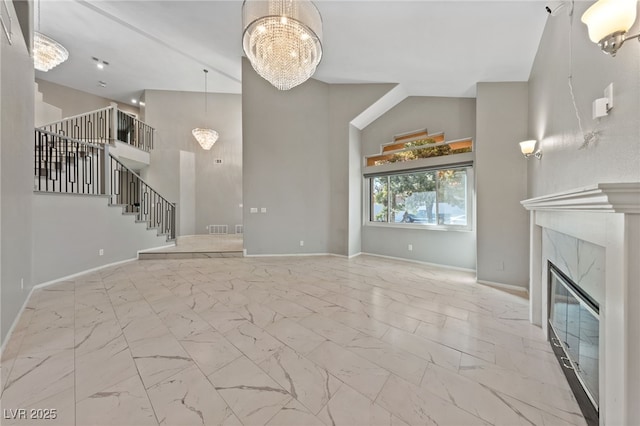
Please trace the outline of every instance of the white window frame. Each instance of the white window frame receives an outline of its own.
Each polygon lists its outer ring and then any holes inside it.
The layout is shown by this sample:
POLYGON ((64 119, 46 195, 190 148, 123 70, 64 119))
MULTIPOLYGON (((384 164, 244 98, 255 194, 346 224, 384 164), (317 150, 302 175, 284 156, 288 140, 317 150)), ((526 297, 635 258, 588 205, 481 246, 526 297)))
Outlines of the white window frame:
MULTIPOLYGON (((475 178, 473 164, 461 165, 454 164, 448 165, 443 164, 436 167, 402 170, 394 170, 392 173, 384 172, 377 175, 373 173, 365 177, 363 182, 364 206, 363 210, 364 216, 364 225, 372 227, 394 228, 424 230, 455 231, 469 232, 474 230, 474 198, 475 178), (387 222, 377 222, 371 220, 372 206, 372 179, 377 177, 416 173, 422 173, 431 171, 446 170, 451 169, 465 169, 467 178, 466 187, 466 205, 467 225, 461 225, 415 223, 389 222, 390 218, 388 211, 387 222)), ((438 184, 436 180, 436 189, 438 184)))

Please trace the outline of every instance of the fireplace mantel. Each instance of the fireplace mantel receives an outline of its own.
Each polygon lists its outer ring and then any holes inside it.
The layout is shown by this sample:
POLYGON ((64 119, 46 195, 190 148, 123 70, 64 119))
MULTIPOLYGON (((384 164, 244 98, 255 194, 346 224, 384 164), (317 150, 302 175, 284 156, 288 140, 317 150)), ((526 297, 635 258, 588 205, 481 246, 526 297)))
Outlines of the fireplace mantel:
POLYGON ((619 213, 640 214, 640 183, 604 183, 554 194, 533 198, 520 202, 527 210, 560 211, 574 211, 597 212, 619 213))
POLYGON ((604 294, 600 304, 600 424, 613 425, 640 424, 640 357, 640 182, 603 183, 525 200, 520 203, 530 212, 530 322, 542 327, 546 336, 548 315, 547 256, 543 250, 543 230, 548 229, 604 248, 604 294))

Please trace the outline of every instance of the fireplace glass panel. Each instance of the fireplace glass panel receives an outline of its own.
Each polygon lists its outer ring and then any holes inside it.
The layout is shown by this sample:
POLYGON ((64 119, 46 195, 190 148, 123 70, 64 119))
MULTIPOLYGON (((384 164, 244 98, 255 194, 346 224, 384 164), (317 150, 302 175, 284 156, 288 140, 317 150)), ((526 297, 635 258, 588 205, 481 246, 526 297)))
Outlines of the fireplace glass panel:
MULTIPOLYGON (((573 283, 556 270, 554 266, 550 264, 550 304, 549 321, 559 341, 554 343, 557 346, 561 346, 582 386, 596 409, 598 405, 599 395, 598 388, 599 378, 598 374, 599 354, 599 329, 598 306, 573 283)), ((567 368, 567 364, 562 364, 567 368)))
POLYGON ((599 371, 598 367, 599 357, 599 322, 597 317, 589 310, 581 305, 580 318, 580 349, 579 364, 583 380, 585 385, 597 402, 599 399, 598 387, 599 371))
POLYGON ((568 292, 567 299, 567 321, 566 325, 567 331, 564 342, 569 353, 571 359, 578 363, 580 357, 580 336, 581 332, 580 327, 581 324, 580 317, 582 310, 579 301, 568 292))
POLYGON ((566 343, 567 327, 567 311, 568 303, 567 305, 568 291, 564 286, 558 284, 554 278, 552 281, 552 289, 553 295, 552 302, 553 304, 550 315, 550 321, 554 328, 559 339, 566 343))

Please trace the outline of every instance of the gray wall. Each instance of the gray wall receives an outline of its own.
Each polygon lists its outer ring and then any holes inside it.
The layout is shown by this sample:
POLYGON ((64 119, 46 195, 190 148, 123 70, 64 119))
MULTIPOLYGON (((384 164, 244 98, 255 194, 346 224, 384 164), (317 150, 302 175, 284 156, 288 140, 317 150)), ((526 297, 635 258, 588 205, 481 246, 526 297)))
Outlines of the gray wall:
MULTIPOLYGON (((380 144, 391 142, 394 135, 426 127, 431 134, 444 131, 447 141, 467 137, 476 137, 476 100, 469 98, 416 97, 409 97, 365 128, 362 132, 362 155, 370 155, 380 153, 380 144)), ((365 225, 362 230, 362 252, 409 259, 469 269, 474 269, 476 265, 476 231, 448 231, 421 229, 406 229, 365 225), (408 244, 413 244, 413 251, 408 251, 408 244)))
POLYGON ((156 231, 148 231, 144 223, 135 223, 135 216, 122 214, 122 208, 108 207, 109 198, 100 196, 92 197, 63 194, 49 194, 35 193, 33 197, 33 275, 34 283, 42 283, 119 261, 136 258, 139 250, 167 245, 166 237, 158 237, 156 231), (99 249, 105 250, 103 256, 99 256, 99 249))
POLYGON ((361 130, 350 124, 349 129, 349 174, 348 225, 349 232, 348 239, 348 256, 353 256, 358 254, 362 251, 363 197, 363 186, 362 167, 363 163, 361 141, 361 130))
POLYGON ((144 96, 146 105, 144 109, 145 121, 156 129, 150 165, 142 174, 151 185, 173 202, 178 202, 179 235, 204 234, 208 233, 206 226, 212 224, 229 226, 229 232, 234 232, 236 224, 242 224, 242 212, 240 206, 242 199, 242 95, 209 93, 207 99, 207 113, 205 117, 204 93, 146 90, 144 96), (217 131, 220 136, 210 151, 203 150, 190 132, 196 127, 209 127, 217 131), (222 164, 216 164, 215 159, 222 159, 222 164), (194 162, 186 159, 191 155, 194 162))
POLYGON ((331 225, 329 239, 330 243, 329 252, 344 255, 352 255, 360 252, 360 231, 362 224, 362 186, 361 167, 362 161, 359 131, 348 123, 395 86, 391 84, 371 84, 363 85, 331 84, 329 88, 329 124, 330 128, 328 145, 330 154, 329 173, 332 208, 330 221, 331 225))
POLYGON ((35 127, 40 127, 47 124, 59 121, 63 118, 61 109, 43 101, 43 96, 38 87, 36 82, 34 96, 34 123, 35 127))
MULTIPOLYGON (((110 106, 112 100, 44 80, 36 79, 40 91, 43 95, 43 101, 48 104, 61 108, 63 117, 70 117, 110 106)), ((122 103, 118 103, 118 108, 124 111, 138 115, 140 111, 137 107, 122 103)))
POLYGON ((266 81, 257 75, 247 60, 243 59, 242 91, 243 127, 243 153, 244 247, 250 255, 259 254, 329 253, 329 236, 331 232, 331 201, 329 137, 329 85, 312 79, 293 89, 285 92, 278 91, 266 81), (250 208, 267 208, 267 213, 250 214, 250 208), (300 240, 304 241, 304 248, 299 245, 300 240))
MULTIPOLYGON (((589 40, 586 27, 578 20, 591 2, 575 2, 573 33, 570 37, 569 18, 564 14, 548 19, 533 67, 529 83, 529 136, 540 141, 544 155, 541 161, 528 161, 529 197, 544 195, 597 183, 610 182, 640 181, 640 71, 640 56, 637 40, 627 41, 614 58, 602 53, 596 44, 589 40), (613 82, 614 86, 614 107, 608 116, 594 121, 591 117, 591 105, 594 100, 603 96, 604 87, 613 82), (567 78, 572 72, 575 98, 585 131, 599 130, 599 141, 581 150, 582 139, 572 102, 567 78), (573 64, 570 68, 570 46, 572 46, 573 64)), ((640 32, 640 19, 630 30, 631 35, 640 32)))
POLYGON ((350 188, 349 169, 351 144, 349 122, 390 89, 393 85, 329 85, 312 79, 289 91, 280 92, 256 74, 247 60, 243 60, 243 188, 245 230, 244 245, 248 254, 336 253, 346 255, 349 251, 349 200, 354 191, 359 191, 359 187, 350 188), (267 208, 267 213, 249 213, 252 208, 267 208), (302 239, 305 246, 299 246, 302 239))
POLYGON ((0 52, 0 110, 2 111, 0 123, 0 294, 0 324, 1 339, 3 343, 33 284, 31 273, 32 194, 33 186, 33 145, 34 75, 33 62, 30 56, 13 7, 13 2, 5 2, 13 20, 13 44, 9 45, 4 32, 0 32, 1 45, 0 52), (24 289, 21 289, 21 280, 24 280, 24 289))
MULTIPOLYGON (((477 211, 476 215, 477 229, 477 277, 479 281, 528 287, 529 237, 529 215, 520 205, 520 201, 526 198, 527 185, 526 178, 527 161, 521 153, 518 142, 527 139, 528 95, 528 83, 510 83, 477 83, 477 132, 475 162, 477 211)), ((528 162, 538 162, 533 157, 528 162)))

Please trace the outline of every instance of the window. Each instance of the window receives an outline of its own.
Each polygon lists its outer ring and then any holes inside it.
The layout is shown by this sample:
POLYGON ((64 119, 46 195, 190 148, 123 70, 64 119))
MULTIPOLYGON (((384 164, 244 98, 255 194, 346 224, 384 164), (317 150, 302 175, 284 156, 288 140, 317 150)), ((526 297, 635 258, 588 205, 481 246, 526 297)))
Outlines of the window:
POLYGON ((380 223, 411 224, 430 226, 470 228, 470 196, 468 175, 470 167, 425 170, 373 176, 369 177, 370 191, 370 198, 369 221, 380 223))

